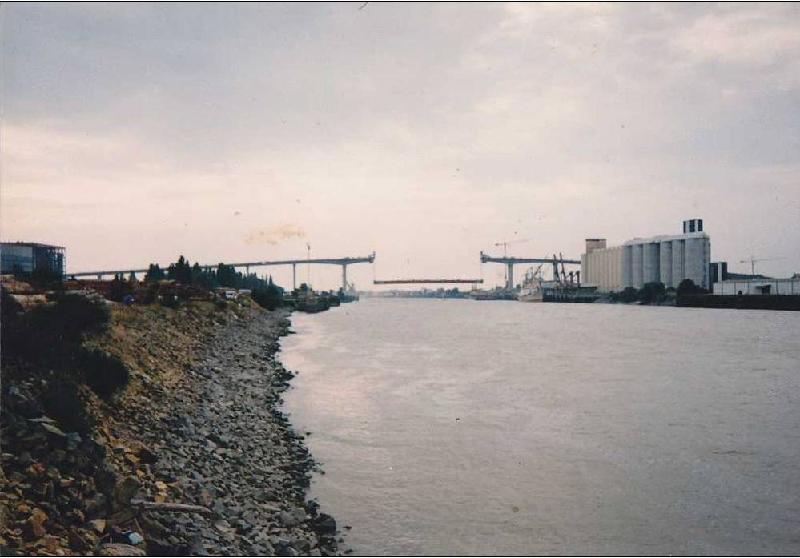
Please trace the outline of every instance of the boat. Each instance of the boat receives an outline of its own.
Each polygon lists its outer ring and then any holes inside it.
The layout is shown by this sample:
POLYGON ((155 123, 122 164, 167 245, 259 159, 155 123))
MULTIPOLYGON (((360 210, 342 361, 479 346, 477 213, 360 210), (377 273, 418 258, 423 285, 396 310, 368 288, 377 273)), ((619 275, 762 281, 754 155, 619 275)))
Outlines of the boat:
POLYGON ((588 303, 595 302, 600 296, 595 285, 589 285, 573 282, 570 274, 569 280, 559 279, 557 274, 555 280, 544 281, 541 274, 542 265, 535 269, 530 268, 524 278, 517 300, 524 302, 571 302, 588 303))
POLYGON ((342 304, 343 303, 348 303, 358 301, 360 297, 358 292, 355 287, 354 283, 348 283, 346 289, 340 288, 338 292, 338 296, 342 304))
POLYGON ((527 271, 522 283, 521 287, 516 300, 523 302, 544 302, 544 293, 543 282, 541 274, 542 265, 535 270, 531 268, 527 271))

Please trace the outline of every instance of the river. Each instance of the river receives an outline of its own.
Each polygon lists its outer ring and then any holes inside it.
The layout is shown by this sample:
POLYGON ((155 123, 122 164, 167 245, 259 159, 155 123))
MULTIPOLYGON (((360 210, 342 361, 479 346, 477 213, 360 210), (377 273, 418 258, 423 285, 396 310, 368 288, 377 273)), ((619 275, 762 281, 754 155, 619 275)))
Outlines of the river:
POLYGON ((365 299, 318 315, 292 314, 294 335, 283 339, 280 357, 288 368, 299 372, 284 403, 298 431, 312 431, 306 442, 326 473, 315 477, 310 494, 338 521, 356 554, 395 555, 422 554, 800 554, 800 313, 587 304, 528 304, 500 301, 409 299, 365 299))

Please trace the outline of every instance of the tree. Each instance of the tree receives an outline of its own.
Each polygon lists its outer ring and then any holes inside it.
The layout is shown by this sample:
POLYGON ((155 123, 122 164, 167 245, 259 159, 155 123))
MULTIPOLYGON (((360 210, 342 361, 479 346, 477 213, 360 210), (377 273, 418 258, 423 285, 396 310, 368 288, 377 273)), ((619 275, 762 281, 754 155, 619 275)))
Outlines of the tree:
POLYGON ((121 273, 115 275, 110 285, 109 299, 117 302, 121 302, 125 295, 129 294, 131 289, 128 283, 124 279, 124 275, 121 273))
POLYGON ((618 296, 618 300, 625 303, 631 303, 637 301, 639 293, 636 288, 630 287, 626 287, 618 296))
POLYGON ((638 294, 642 303, 647 304, 652 304, 662 302, 665 297, 666 289, 664 284, 660 282, 649 282, 644 285, 638 294))
POLYGON ((273 310, 282 305, 283 299, 283 290, 274 284, 270 278, 266 286, 260 286, 252 290, 251 296, 256 303, 269 310, 273 310))
POLYGON ((697 286, 691 279, 687 278, 687 279, 682 280, 677 289, 677 296, 680 297, 688 295, 692 295, 705 294, 706 291, 701 287, 697 286))
POLYGON ((165 274, 158 264, 152 264, 151 262, 145 276, 145 281, 150 282, 159 281, 165 279, 165 274))
POLYGON ((209 290, 213 288, 214 279, 211 274, 202 269, 197 262, 191 267, 191 283, 206 289, 209 290))
POLYGON ((239 277, 234 267, 219 263, 217 268, 216 279, 219 285, 223 287, 234 288, 238 288, 239 277))
POLYGON ((186 284, 191 284, 192 280, 191 268, 188 261, 181 255, 176 263, 170 265, 167 271, 167 277, 179 283, 186 284))

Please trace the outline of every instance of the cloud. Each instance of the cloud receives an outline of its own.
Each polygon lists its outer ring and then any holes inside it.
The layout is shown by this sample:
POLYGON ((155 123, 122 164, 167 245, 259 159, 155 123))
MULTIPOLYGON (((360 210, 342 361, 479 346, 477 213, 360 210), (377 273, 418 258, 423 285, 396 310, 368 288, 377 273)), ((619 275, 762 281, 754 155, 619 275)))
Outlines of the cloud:
MULTIPOLYGON (((112 8, 90 5, 10 4, 3 7, 3 58, 2 189, 3 235, 67 243, 70 265, 92 268, 110 265, 109 259, 169 261, 179 251, 200 260, 297 257, 304 239, 325 255, 378 251, 382 271, 391 272, 395 257, 414 253, 412 273, 473 273, 478 251, 513 233, 536 238, 525 250, 578 256, 584 236, 606 236, 612 242, 675 230, 684 217, 705 218, 716 258, 734 260, 773 241, 781 255, 799 242, 796 204, 789 199, 798 179, 800 83, 800 8, 791 4, 385 4, 360 9, 349 4, 128 5, 112 8), (127 247, 122 254, 97 241, 97 236, 127 247), (771 193, 754 202, 755 190, 771 193)), ((790 274, 800 262, 789 258, 775 266, 790 274)))

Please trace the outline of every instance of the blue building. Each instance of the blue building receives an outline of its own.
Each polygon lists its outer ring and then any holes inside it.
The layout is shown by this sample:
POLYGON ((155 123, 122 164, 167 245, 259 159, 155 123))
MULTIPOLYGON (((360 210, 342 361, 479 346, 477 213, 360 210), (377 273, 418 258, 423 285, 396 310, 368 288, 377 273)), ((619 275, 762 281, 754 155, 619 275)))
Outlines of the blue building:
POLYGON ((1 242, 0 247, 0 273, 6 274, 29 275, 35 272, 49 272, 63 277, 65 270, 65 247, 37 243, 13 242, 1 242))

